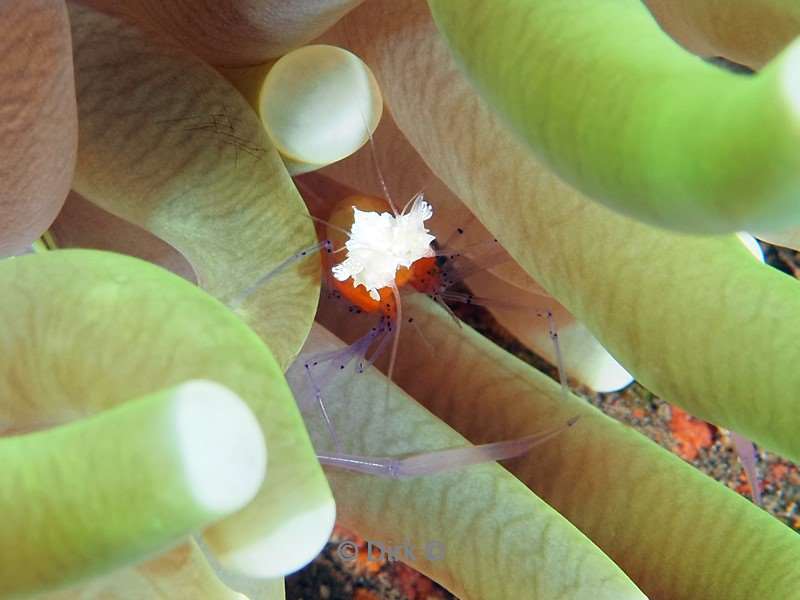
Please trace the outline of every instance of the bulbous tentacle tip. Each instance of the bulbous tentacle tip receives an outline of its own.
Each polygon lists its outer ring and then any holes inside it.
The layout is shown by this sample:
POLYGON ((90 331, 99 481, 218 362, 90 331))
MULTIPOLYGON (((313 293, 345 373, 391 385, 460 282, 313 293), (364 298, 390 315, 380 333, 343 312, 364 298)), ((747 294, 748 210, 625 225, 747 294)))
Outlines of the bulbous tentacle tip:
POLYGON ((263 482, 267 455, 260 425, 247 405, 229 389, 211 381, 191 380, 180 385, 142 396, 89 416, 48 429, 0 438, 0 456, 5 468, 0 506, 9 519, 0 544, 5 559, 0 567, 0 597, 37 593, 75 583, 133 564, 172 547, 191 533, 239 510, 253 498, 263 482), (21 559, 11 559, 10 542, 21 559), (99 526, 80 526, 89 522, 99 526))
POLYGON ((795 126, 800 128, 800 38, 788 46, 784 51, 765 67, 759 76, 768 76, 770 72, 774 72, 781 86, 784 98, 788 105, 795 126))
POLYGON ((243 507, 255 497, 265 478, 267 461, 267 450, 261 427, 251 410, 236 394, 219 384, 210 381, 194 380, 180 386, 176 391, 174 405, 174 424, 185 476, 195 501, 210 512, 226 515, 243 507))
POLYGON ((332 533, 336 515, 336 506, 331 496, 328 501, 324 502, 280 523, 253 542, 236 548, 228 552, 218 553, 217 558, 223 567, 246 577, 265 579, 272 579, 284 576, 299 570, 314 559, 322 550, 332 533))
POLYGON ((382 94, 375 78, 367 65, 353 53, 338 47, 320 44, 302 47, 285 55, 277 61, 267 73, 261 85, 256 108, 270 137, 283 158, 290 173, 294 175, 317 169, 351 155, 368 141, 379 123, 383 108, 382 94))
POLYGON ((737 237, 751 255, 759 261, 763 263, 765 259, 763 251, 755 237, 745 232, 737 232, 737 237))

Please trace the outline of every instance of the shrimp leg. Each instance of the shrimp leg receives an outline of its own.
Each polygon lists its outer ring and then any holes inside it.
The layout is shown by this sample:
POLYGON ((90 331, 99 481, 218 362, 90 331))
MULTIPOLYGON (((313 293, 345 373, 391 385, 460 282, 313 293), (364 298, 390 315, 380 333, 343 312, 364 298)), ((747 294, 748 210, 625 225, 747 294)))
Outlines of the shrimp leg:
MULTIPOLYGON (((556 322, 552 311, 548 309, 534 309, 534 316, 547 319, 548 336, 553 346, 556 366, 563 396, 567 397, 569 391, 564 362, 556 322)), ((480 297, 461 292, 441 291, 433 298, 446 307, 445 301, 456 302, 490 308, 494 305, 506 308, 524 309, 530 311, 531 307, 500 300, 480 297)), ((455 317, 451 311, 447 307, 449 313, 455 317)))
POLYGON ((567 423, 545 431, 510 440, 456 448, 452 448, 400 457, 368 457, 346 454, 319 454, 318 458, 321 464, 346 470, 393 479, 404 479, 435 474, 477 464, 515 458, 528 452, 534 447, 547 441, 577 423, 578 417, 573 417, 567 423))
MULTIPOLYGON (((306 380, 311 390, 315 405, 319 408, 325 426, 337 451, 341 449, 341 443, 334 427, 323 391, 322 381, 329 381, 336 377, 343 371, 358 357, 357 373, 363 372, 367 353, 375 341, 383 337, 378 346, 377 353, 384 347, 387 336, 387 329, 379 324, 349 346, 342 349, 302 356, 297 360, 301 361, 306 380), (321 374, 314 374, 321 366, 326 370, 321 374)), ((300 406, 301 410, 308 410, 308 406, 300 406)), ((374 355, 369 361, 375 361, 374 355)))
POLYGON ((742 435, 733 431, 730 432, 736 453, 743 468, 751 488, 751 495, 755 504, 763 507, 761 495, 761 482, 756 463, 756 454, 753 442, 742 435))
POLYGON ((252 294, 293 263, 323 249, 329 253, 333 252, 332 244, 330 240, 325 240, 301 250, 284 260, 268 272, 257 279, 249 286, 240 292, 229 304, 230 308, 235 310, 241 306, 252 294))

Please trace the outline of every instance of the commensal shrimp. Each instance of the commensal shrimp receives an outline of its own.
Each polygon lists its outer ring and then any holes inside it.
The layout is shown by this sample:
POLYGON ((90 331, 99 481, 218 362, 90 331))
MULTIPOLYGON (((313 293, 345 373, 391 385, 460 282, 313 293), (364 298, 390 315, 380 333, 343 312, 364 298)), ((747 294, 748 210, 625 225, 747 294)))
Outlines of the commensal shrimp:
MULTIPOLYGON (((574 419, 553 429, 517 439, 461 448, 455 448, 400 458, 375 458, 346 454, 329 410, 331 399, 324 388, 332 387, 332 379, 361 374, 384 354, 392 341, 386 369, 387 385, 391 383, 403 323, 413 323, 413 319, 404 319, 401 292, 412 291, 426 293, 449 311, 445 300, 478 304, 488 301, 450 289, 471 273, 484 268, 481 263, 497 259, 499 247, 492 239, 489 251, 474 259, 467 258, 462 250, 453 249, 449 241, 440 246, 424 224, 434 211, 421 194, 414 195, 400 211, 391 201, 354 193, 338 184, 340 200, 329 211, 325 211, 325 202, 306 182, 308 176, 296 180, 314 216, 322 242, 325 279, 324 300, 348 304, 349 314, 372 318, 371 327, 347 348, 300 356, 295 368, 302 368, 304 382, 332 441, 335 452, 317 454, 323 464, 364 473, 399 478, 429 474, 477 463, 511 458, 522 454, 573 424, 574 419), (340 259, 340 253, 347 250, 347 256, 340 259)), ((553 327, 552 338, 557 347, 557 333, 553 327)), ((464 231, 458 228, 454 236, 464 231)))

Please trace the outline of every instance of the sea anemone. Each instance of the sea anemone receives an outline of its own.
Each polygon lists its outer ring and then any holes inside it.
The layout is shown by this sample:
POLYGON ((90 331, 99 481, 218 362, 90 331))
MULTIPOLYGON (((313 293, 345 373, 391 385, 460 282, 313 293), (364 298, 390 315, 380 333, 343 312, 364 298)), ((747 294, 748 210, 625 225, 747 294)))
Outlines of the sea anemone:
POLYGON ((744 455, 748 439, 791 460, 800 460, 796 403, 798 281, 754 259, 733 232, 746 231, 786 243, 798 238, 797 49, 800 15, 788 0, 751 0, 722 7, 710 0, 677 3, 598 0, 373 0, 185 2, 181 0, 28 0, 0 7, 4 112, 0 242, 3 297, 0 374, 6 474, 0 500, 7 517, 0 529, 0 595, 54 598, 282 598, 282 578, 314 559, 337 520, 367 538, 404 546, 403 559, 464 599, 800 598, 800 538, 776 518, 569 391, 565 375, 596 389, 615 389, 631 377, 694 416, 736 432, 744 455), (392 354, 376 367, 308 378, 308 356, 351 357, 364 317, 330 293, 333 275, 346 283, 351 276, 374 298, 390 287, 398 300, 392 354), (471 263, 466 291, 435 295, 399 295, 395 274, 440 255, 427 230, 442 244, 454 230, 471 263), (560 384, 455 319, 444 300, 475 299, 562 369, 560 384), (355 212, 346 259, 320 231, 342 189, 412 202, 409 212, 355 212), (336 445, 353 458, 423 457, 423 476, 400 479, 322 467, 316 456, 336 445), (450 450, 541 436, 547 440, 502 466, 488 461, 452 469, 450 450), (758 71, 753 75, 726 71, 701 59, 720 56, 758 71), (326 424, 314 401, 328 397, 326 424))

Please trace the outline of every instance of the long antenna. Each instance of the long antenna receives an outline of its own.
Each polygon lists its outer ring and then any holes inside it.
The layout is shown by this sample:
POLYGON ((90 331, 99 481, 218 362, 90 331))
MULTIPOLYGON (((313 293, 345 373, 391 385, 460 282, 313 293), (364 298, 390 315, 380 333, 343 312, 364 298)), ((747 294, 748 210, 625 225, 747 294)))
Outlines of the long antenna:
POLYGON ((349 238, 350 232, 340 227, 335 225, 324 219, 315 216, 310 214, 306 215, 302 215, 307 217, 313 221, 327 226, 343 234, 349 238))
POLYGON ((404 206, 401 213, 402 215, 406 214, 409 207, 412 203, 418 199, 424 199, 424 189, 421 189, 408 200, 404 206))
POLYGON ((368 136, 371 157, 381 188, 388 203, 395 217, 400 215, 394 202, 390 194, 380 167, 378 159, 375 145, 372 133, 368 125, 363 112, 360 112, 361 118, 368 136))
MULTIPOLYGON (((316 192, 316 191, 303 181, 297 178, 293 178, 293 182, 298 189, 302 187, 303 193, 301 196, 305 200, 304 194, 312 198, 316 204, 318 209, 322 206, 323 200, 316 192)), ((302 215, 314 221, 327 226, 343 234, 349 238, 350 232, 326 220, 311 214, 310 209, 308 214, 304 214, 302 215)))

